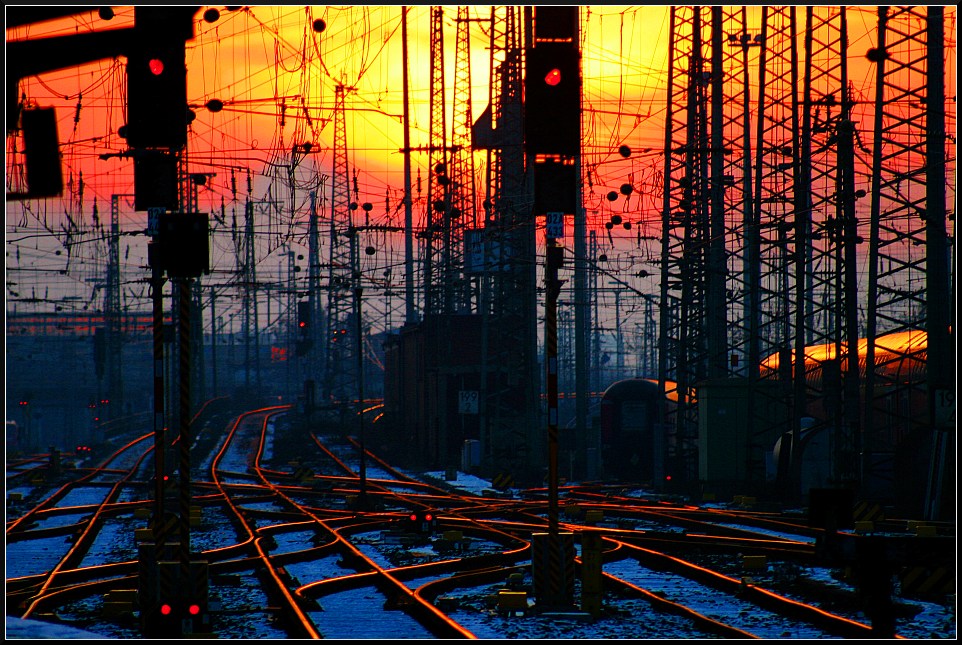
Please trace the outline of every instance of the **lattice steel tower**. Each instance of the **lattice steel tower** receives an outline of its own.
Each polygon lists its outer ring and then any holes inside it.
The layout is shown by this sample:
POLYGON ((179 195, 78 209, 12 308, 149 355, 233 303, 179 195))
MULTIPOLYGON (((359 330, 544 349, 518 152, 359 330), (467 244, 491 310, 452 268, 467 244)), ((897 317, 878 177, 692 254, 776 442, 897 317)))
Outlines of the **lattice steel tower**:
POLYGON ((335 90, 334 139, 329 248, 330 252, 330 263, 328 273, 327 342, 327 354, 323 392, 324 398, 343 404, 356 394, 354 348, 356 344, 355 333, 356 326, 353 322, 352 287, 353 283, 351 242, 354 211, 358 206, 350 200, 350 180, 345 115, 345 95, 349 88, 339 84, 335 90))
POLYGON ((469 6, 459 6, 457 11, 456 28, 456 45, 453 96, 453 115, 449 177, 451 182, 449 265, 451 269, 453 306, 455 311, 465 313, 471 310, 472 295, 470 282, 465 265, 465 230, 477 227, 477 207, 475 197, 475 166, 471 140, 472 127, 474 123, 471 105, 470 30, 469 6))
POLYGON ((451 183, 449 178, 444 77, 443 17, 442 6, 431 7, 430 139, 429 144, 428 195, 424 236, 424 317, 450 311, 451 305, 449 247, 448 240, 450 232, 451 183))
POLYGON ((482 440, 483 462, 495 470, 516 475, 538 471, 542 455, 535 447, 541 434, 538 430, 538 396, 540 380, 537 364, 537 326, 535 292, 535 242, 524 163, 522 108, 522 22, 518 7, 492 7, 491 15, 491 118, 497 138, 491 145, 486 181, 485 220, 486 272, 479 310, 483 317, 482 343, 485 348, 481 404, 483 411, 482 440))
POLYGON ((666 475, 677 481, 693 481, 697 476, 697 448, 698 426, 697 407, 691 389, 708 375, 708 355, 707 292, 712 264, 709 251, 716 249, 711 244, 712 195, 709 170, 708 95, 710 72, 706 60, 708 49, 703 37, 705 9, 673 6, 670 13, 669 82, 665 140, 665 189, 663 207, 661 313, 659 348, 659 380, 677 399, 676 413, 668 421, 666 475))
POLYGON ((954 195, 947 195, 946 184, 954 176, 955 158, 947 154, 945 132, 955 132, 954 95, 950 104, 945 101, 945 60, 953 60, 954 49, 946 47, 944 9, 940 7, 879 7, 878 12, 878 43, 869 53, 869 59, 877 65, 871 199, 866 364, 875 367, 866 373, 865 429, 862 465, 863 494, 896 498, 903 506, 934 518, 944 513, 943 504, 953 508, 954 487, 944 485, 953 448, 948 440, 954 423, 947 398, 955 393, 954 284, 952 280, 955 249, 948 250, 955 231, 946 231, 955 219, 947 204, 954 204, 954 195), (889 392, 891 404, 882 409, 873 399, 889 392), (927 414, 919 414, 910 401, 924 401, 927 414), (931 472, 929 482, 920 482, 917 472, 931 472), (900 444, 910 446, 913 450, 897 450, 900 444), (927 346, 921 341, 927 331, 927 346))

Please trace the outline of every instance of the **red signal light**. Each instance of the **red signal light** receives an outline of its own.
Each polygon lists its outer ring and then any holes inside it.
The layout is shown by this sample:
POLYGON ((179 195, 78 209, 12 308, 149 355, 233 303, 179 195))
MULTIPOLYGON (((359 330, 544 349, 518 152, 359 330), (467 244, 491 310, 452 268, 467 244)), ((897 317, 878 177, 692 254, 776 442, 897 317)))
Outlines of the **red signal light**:
POLYGON ((425 515, 425 521, 429 522, 433 520, 433 515, 429 513, 425 515))
POLYGON ((152 75, 158 76, 162 74, 164 70, 164 64, 162 60, 155 58, 153 58, 148 61, 148 67, 152 75))
POLYGON ((418 520, 417 515, 418 514, 411 514, 409 519, 413 522, 418 520))
POLYGON ((191 615, 198 615, 200 612, 200 606, 197 604, 193 604, 189 605, 188 610, 191 615))
POLYGON ((163 615, 168 616, 166 615, 171 615, 172 611, 172 609, 171 605, 165 603, 161 605, 160 609, 160 613, 163 615))
POLYGON ((562 78, 561 70, 557 68, 553 68, 545 75, 544 80, 547 85, 554 87, 558 85, 561 82, 562 78))

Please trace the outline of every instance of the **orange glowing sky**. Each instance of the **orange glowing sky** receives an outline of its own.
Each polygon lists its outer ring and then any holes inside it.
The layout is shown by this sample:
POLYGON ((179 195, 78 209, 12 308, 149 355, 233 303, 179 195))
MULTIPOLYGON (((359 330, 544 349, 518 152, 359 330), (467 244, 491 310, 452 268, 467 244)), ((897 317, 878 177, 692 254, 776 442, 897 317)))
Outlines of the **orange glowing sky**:
MULTIPOLYGON (((197 112, 186 151, 190 172, 211 175, 198 197, 199 210, 225 214, 225 227, 247 198, 281 204, 265 226, 278 242, 302 249, 298 240, 284 240, 284 231, 302 230, 309 210, 308 191, 319 190, 319 210, 330 197, 335 86, 348 86, 345 115, 350 173, 356 175, 359 201, 373 203, 372 224, 402 225, 403 166, 401 6, 257 6, 221 12, 217 22, 207 23, 198 10, 195 37, 187 47, 188 99, 197 112), (292 146, 308 142, 318 145, 293 169, 297 192, 290 196, 288 178, 292 146), (227 108, 215 114, 202 107, 211 99, 223 100, 227 108), (319 18, 327 25, 322 33, 313 32, 310 25, 319 18)), ((654 278, 635 280, 641 266, 654 276, 658 246, 645 238, 659 235, 666 98, 669 6, 581 6, 584 91, 584 201, 590 229, 598 230, 598 242, 612 259, 611 271, 622 271, 641 292, 656 293, 654 278), (605 233, 602 225, 613 212, 626 214, 638 225, 630 232, 605 233), (604 196, 628 181, 637 189, 631 197, 611 204, 604 196), (635 154, 624 160, 617 151, 625 143, 635 154)), ((36 271, 34 289, 57 284, 61 290, 86 290, 85 281, 103 273, 102 245, 82 245, 83 229, 106 217, 113 196, 133 194, 132 161, 115 156, 127 147, 116 131, 125 123, 125 61, 121 56, 24 79, 19 88, 29 105, 56 107, 66 190, 61 198, 6 203, 7 266, 24 282, 36 271), (58 246, 70 235, 71 251, 65 255, 58 246), (88 263, 88 274, 74 275, 78 264, 88 263)), ((430 6, 412 6, 408 8, 412 148, 429 145, 430 6)), ((850 80, 857 97, 872 98, 875 72, 863 54, 875 44, 876 7, 848 7, 850 80)), ((104 22, 94 10, 69 18, 7 30, 7 42, 132 26, 133 7, 114 7, 114 19, 104 22)), ((471 6, 471 113, 476 120, 489 103, 489 6, 471 6)), ((452 121, 456 6, 445 7, 444 39, 449 129, 452 121)), ((423 213, 427 187, 427 154, 412 154, 414 198, 423 213)), ((125 241, 127 269, 134 271, 146 264, 142 238, 125 241)), ((120 213, 122 230, 143 229, 146 216, 125 202, 120 213)), ((214 239, 211 263, 232 268, 234 247, 214 239)), ((954 131, 955 56, 947 56, 946 78, 954 131)), ((7 154, 7 191, 16 190, 16 155, 7 154)), ((949 8, 945 45, 955 51, 954 8, 949 8)), ((748 7, 749 33, 759 23, 760 7, 748 7)), ((485 156, 477 153, 478 172, 482 172, 485 156)))
MULTIPOLYGON (((382 202, 386 190, 397 191, 402 187, 402 52, 400 6, 311 7, 261 6, 233 12, 222 11, 218 22, 206 23, 198 12, 195 38, 188 46, 188 97, 197 107, 215 97, 228 105, 219 115, 198 107, 188 150, 195 172, 217 172, 214 191, 224 195, 225 167, 248 168, 260 173, 263 163, 282 163, 292 144, 310 141, 320 144, 321 153, 311 159, 317 172, 330 175, 335 85, 348 87, 346 124, 351 166, 372 201, 382 202), (328 26, 320 35, 310 31, 311 21, 321 18, 328 26)), ((604 162, 625 140, 638 147, 656 147, 662 137, 658 115, 663 110, 668 21, 666 7, 585 7, 583 33, 586 121, 589 140, 585 164, 604 162)), ((116 135, 124 120, 124 60, 120 58, 60 70, 25 80, 20 87, 30 103, 57 107, 65 166, 65 178, 83 172, 86 199, 110 200, 110 195, 132 192, 132 176, 128 161, 99 159, 100 154, 123 151, 126 143, 116 135)), ((429 6, 409 7, 408 24, 412 146, 429 144, 430 23, 429 6)), ((471 7, 472 113, 476 119, 488 104, 490 57, 488 34, 489 7, 471 7)), ((67 20, 57 20, 7 32, 8 41, 131 26, 134 9, 120 6, 110 22, 99 19, 95 11, 67 20)), ((448 124, 452 119, 456 7, 445 10, 445 53, 448 124)), ((414 157, 415 170, 426 167, 427 160, 414 157)))

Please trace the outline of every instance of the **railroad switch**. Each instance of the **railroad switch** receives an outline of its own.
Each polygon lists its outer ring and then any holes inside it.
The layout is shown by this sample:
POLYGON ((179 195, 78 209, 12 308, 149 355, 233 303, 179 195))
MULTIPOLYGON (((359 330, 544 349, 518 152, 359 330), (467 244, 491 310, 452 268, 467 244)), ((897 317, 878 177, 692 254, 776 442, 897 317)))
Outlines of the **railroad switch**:
POLYGON ((137 604, 137 590, 131 589, 129 590, 112 590, 103 596, 103 603, 102 612, 104 617, 109 618, 121 618, 132 617, 137 604))
POLYGON ((865 613, 870 619, 873 633, 880 638, 895 638, 895 617, 892 597, 894 590, 893 580, 901 569, 907 566, 937 567, 954 561, 955 539, 948 537, 903 536, 884 536, 853 533, 841 533, 834 530, 826 530, 816 541, 816 556, 820 561, 833 566, 843 566, 851 573, 858 597, 862 601, 865 613))
POLYGON ((581 506, 577 504, 573 504, 569 503, 563 507, 563 512, 566 517, 573 518, 579 518, 583 515, 583 510, 581 506))

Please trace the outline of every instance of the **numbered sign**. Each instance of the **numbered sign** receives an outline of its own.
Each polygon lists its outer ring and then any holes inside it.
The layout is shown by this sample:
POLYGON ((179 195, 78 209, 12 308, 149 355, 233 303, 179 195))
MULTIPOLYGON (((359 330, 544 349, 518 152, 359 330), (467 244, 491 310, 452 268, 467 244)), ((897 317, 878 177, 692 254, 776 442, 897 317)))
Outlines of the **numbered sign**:
POLYGON ((148 221, 147 230, 148 236, 155 237, 159 235, 160 231, 160 220, 162 216, 166 214, 166 209, 162 207, 151 207, 147 209, 148 221))
POLYGON ((459 393, 459 413, 464 414, 478 414, 479 410, 479 392, 474 390, 461 390, 459 393))
POLYGON ((548 212, 546 215, 546 237, 555 239, 564 238, 564 213, 560 212, 548 212))

